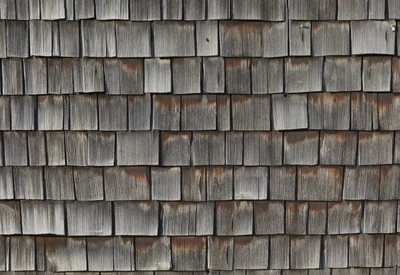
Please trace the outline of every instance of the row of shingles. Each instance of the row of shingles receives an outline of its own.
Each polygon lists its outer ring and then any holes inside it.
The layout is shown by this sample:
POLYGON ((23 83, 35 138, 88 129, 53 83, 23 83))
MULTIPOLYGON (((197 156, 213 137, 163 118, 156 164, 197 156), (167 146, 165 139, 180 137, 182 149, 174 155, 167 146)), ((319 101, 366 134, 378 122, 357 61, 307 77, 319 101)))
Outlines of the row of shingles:
POLYGON ((52 56, 73 57, 117 57, 121 58, 134 57, 179 57, 202 56, 215 56, 220 55, 226 57, 261 57, 304 56, 318 56, 375 54, 394 55, 396 41, 396 21, 390 21, 319 22, 303 21, 295 21, 276 23, 230 21, 164 22, 136 22, 83 20, 82 22, 62 21, 58 22, 46 21, 30 21, 28 26, 28 21, 3 21, 0 25, 0 35, 3 39, 0 45, 0 57, 52 56))
POLYGON ((32 237, 33 236, 5 237, 0 238, 0 245, 8 248, 0 260, 3 264, 4 269, 14 271, 32 270, 67 271, 128 271, 135 270, 140 271, 163 270, 186 271, 220 270, 273 269, 305 269, 363 267, 396 267, 398 251, 395 247, 399 238, 395 235, 362 235, 314 236, 259 236, 249 237, 245 236, 237 237, 170 237, 98 238, 32 237), (65 257, 70 253, 74 253, 75 258, 65 257), (26 257, 19 257, 22 253, 26 257))

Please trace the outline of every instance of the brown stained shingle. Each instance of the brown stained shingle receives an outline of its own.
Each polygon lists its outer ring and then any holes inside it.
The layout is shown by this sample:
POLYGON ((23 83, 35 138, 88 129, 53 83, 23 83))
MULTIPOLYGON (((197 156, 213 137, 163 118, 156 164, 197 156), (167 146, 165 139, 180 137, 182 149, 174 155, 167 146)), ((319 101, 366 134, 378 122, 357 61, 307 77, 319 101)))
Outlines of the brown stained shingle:
POLYGON ((253 202, 249 201, 231 201, 227 202, 216 202, 216 235, 220 236, 233 235, 251 235, 253 231, 253 202))
POLYGON ((351 235, 349 238, 349 267, 381 267, 383 260, 383 235, 372 235, 362 234, 360 235, 351 235))
POLYGON ((172 255, 172 265, 176 271, 201 271, 205 270, 206 266, 206 250, 207 252, 206 237, 173 237, 171 241, 172 255))
POLYGON ((261 56, 262 52, 262 43, 261 35, 262 37, 261 24, 258 22, 250 22, 228 21, 221 21, 219 27, 220 32, 219 36, 220 38, 220 42, 221 56, 226 57, 254 57, 261 56))
POLYGON ((181 130, 216 130, 216 124, 217 108, 216 95, 186 95, 181 98, 182 109, 181 112, 181 130))
POLYGON ((148 237, 144 238, 135 238, 136 258, 136 270, 170 270, 171 266, 171 239, 167 237, 159 238, 151 238, 148 237))
POLYGON ((162 132, 161 137, 161 162, 163 166, 185 166, 190 165, 190 152, 191 134, 187 132, 173 133, 175 132, 162 132))
POLYGON ((234 255, 234 269, 268 269, 268 249, 264 249, 269 246, 269 236, 258 236, 256 237, 235 237, 235 241, 234 246, 235 246, 234 255))
POLYGON ((208 237, 208 261, 207 259, 209 269, 222 270, 233 270, 234 254, 234 238, 230 237, 208 237))

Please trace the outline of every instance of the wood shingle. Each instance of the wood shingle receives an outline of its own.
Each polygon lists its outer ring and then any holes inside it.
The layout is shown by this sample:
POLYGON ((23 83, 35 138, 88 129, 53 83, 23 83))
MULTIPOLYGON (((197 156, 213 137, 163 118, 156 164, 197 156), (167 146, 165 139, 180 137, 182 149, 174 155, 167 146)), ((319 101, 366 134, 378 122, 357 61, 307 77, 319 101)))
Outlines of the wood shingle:
POLYGON ((285 204, 282 202, 275 202, 264 201, 260 202, 254 202, 254 229, 256 235, 262 235, 266 234, 270 235, 277 234, 284 234, 285 218, 284 212, 285 208, 285 204))
POLYGON ((337 2, 333 0, 328 0, 318 1, 314 0, 310 1, 305 0, 297 1, 293 0, 289 0, 288 4, 289 14, 289 19, 292 20, 335 20, 336 18, 337 2))
POLYGON ((216 202, 216 235, 220 236, 229 235, 251 235, 253 231, 253 202, 249 201, 229 201, 227 202, 216 202))
MULTIPOLYGON (((165 22, 161 23, 157 22, 154 23, 154 42, 155 56, 158 57, 190 56, 195 56, 195 24, 192 22, 182 22, 176 21, 174 22, 165 22)), ((176 2, 176 0, 172 1, 167 1, 163 0, 163 3, 176 2)), ((167 12, 165 9, 163 13, 167 12)))
POLYGON ((226 57, 257 57, 261 56, 262 52, 262 41, 261 37, 262 35, 261 24, 258 22, 250 22, 228 21, 221 21, 219 25, 220 34, 219 32, 220 42, 221 56, 226 57))
POLYGON ((157 238, 135 238, 136 258, 136 270, 170 270, 171 266, 171 242, 170 238, 166 237, 161 238, 157 237, 157 238))
POLYGON ((234 250, 234 269, 268 269, 268 249, 264 249, 269 246, 269 240, 268 236, 263 236, 249 237, 235 237, 234 250), (255 258, 254 255, 258 255, 255 258))

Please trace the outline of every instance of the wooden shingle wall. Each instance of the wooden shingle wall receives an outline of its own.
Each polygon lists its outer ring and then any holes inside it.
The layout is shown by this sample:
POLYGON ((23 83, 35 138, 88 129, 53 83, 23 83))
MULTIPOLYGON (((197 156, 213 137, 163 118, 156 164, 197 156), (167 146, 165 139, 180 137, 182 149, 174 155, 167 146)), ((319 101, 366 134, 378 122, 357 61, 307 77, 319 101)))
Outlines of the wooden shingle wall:
POLYGON ((400 0, 0 0, 0 274, 37 275, 55 272, 78 275, 121 275, 133 272, 139 275, 247 275, 344 275, 400 275, 400 180, 400 35, 397 24, 400 19, 400 0))

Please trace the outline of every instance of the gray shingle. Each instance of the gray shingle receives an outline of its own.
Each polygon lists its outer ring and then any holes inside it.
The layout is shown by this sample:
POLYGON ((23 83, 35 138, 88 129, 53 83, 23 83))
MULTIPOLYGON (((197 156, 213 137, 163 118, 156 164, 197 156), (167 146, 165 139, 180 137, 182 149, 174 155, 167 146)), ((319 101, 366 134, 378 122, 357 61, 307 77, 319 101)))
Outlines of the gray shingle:
POLYGON ((310 94, 308 104, 310 128, 311 129, 344 130, 348 130, 350 127, 350 93, 317 93, 315 94, 310 94))
MULTIPOLYGON (((6 21, 2 21, 0 24, 0 40, 1 38, 0 47, 0 57, 2 58, 6 58, 7 56, 7 51, 6 47, 7 43, 6 42, 6 30, 7 32, 6 23, 7 25, 6 21)), ((3 10, 0 10, 0 18, 3 18, 2 14, 3 10)), ((12 3, 15 1, 8 1, 12 3)))
POLYGON ((38 112, 37 116, 37 120, 38 130, 63 130, 64 122, 64 96, 38 96, 37 105, 38 112))
POLYGON ((103 95, 99 95, 98 100, 99 124, 99 130, 104 131, 122 131, 127 130, 128 123, 127 118, 128 107, 127 96, 117 96, 103 95))
POLYGON ((250 0, 232 0, 232 13, 233 19, 238 20, 248 20, 283 21, 285 18, 285 1, 281 0, 274 0, 266 1, 258 0, 254 1, 250 0))
POLYGON ((102 168, 82 167, 73 168, 74 186, 76 195, 76 199, 80 201, 90 201, 103 200, 104 198, 103 176, 103 172, 102 168))
POLYGON ((55 166, 66 165, 65 142, 64 132, 60 131, 48 131, 50 132, 46 132, 46 142, 47 162, 49 166, 55 166))
MULTIPOLYGON (((395 46, 395 33, 391 27, 396 25, 395 21, 351 21, 351 41, 352 53, 353 55, 366 54, 384 54, 393 55, 395 46)), ((351 3, 354 1, 339 0, 339 7, 340 5, 340 1, 344 3, 351 3)), ((359 1, 356 3, 360 3, 364 1, 360 1, 359 1)), ((367 3, 367 1, 363 2, 367 3)), ((339 17, 340 19, 340 12, 339 17)))
POLYGON ((318 235, 322 235, 326 234, 327 214, 327 203, 325 202, 311 202, 309 203, 308 224, 308 234, 312 235, 316 234, 318 235))
POLYGON ((225 59, 220 57, 212 57, 208 58, 204 57, 202 61, 203 61, 203 90, 206 93, 224 93, 225 89, 225 59))
POLYGON ((36 58, 34 59, 24 59, 24 78, 25 84, 24 86, 25 94, 30 95, 43 94, 47 94, 47 60, 43 58, 36 58))
POLYGON ((320 254, 321 246, 321 236, 301 236, 297 237, 291 237, 291 242, 290 265, 291 269, 297 269, 320 268, 320 262, 321 252, 320 254))
POLYGON ((42 167, 14 167, 13 172, 14 190, 15 198, 24 200, 44 200, 44 188, 43 175, 43 171, 42 167))
POLYGON ((234 246, 235 247, 234 254, 234 269, 268 269, 268 264, 269 250, 265 248, 269 247, 269 236, 257 236, 255 237, 235 237, 235 241, 234 246))
POLYGON ((217 129, 220 131, 229 131, 231 128, 231 99, 230 95, 217 95, 217 129))
POLYGON ((345 23, 339 22, 314 22, 312 26, 312 32, 313 54, 315 56, 343 55, 350 55, 350 24, 346 22, 345 23))
MULTIPOLYGON (((150 23, 146 22, 138 22, 120 21, 116 23, 116 33, 117 55, 119 58, 140 57, 151 57, 151 27, 150 23)), ((108 0, 110 3, 110 5, 117 5, 113 1, 108 0)))
POLYGON ((69 97, 70 103, 70 130, 98 130, 98 100, 97 95, 72 95, 69 97), (85 118, 84 120, 81 118, 85 118))
POLYGON ((183 6, 182 0, 161 0, 161 5, 162 5, 161 9, 162 13, 162 19, 165 20, 182 20, 183 6))
POLYGON ((74 186, 72 168, 70 167, 44 167, 44 176, 46 195, 46 199, 51 200, 75 200, 74 190, 74 186))
POLYGON ((59 43, 60 38, 59 29, 59 25, 57 21, 53 22, 51 22, 52 40, 52 55, 55 56, 60 56, 60 41, 59 43))
POLYGON ((173 237, 172 240, 172 246, 171 244, 172 252, 172 265, 176 271, 201 271, 205 270, 206 266, 207 241, 205 237, 173 237))
POLYGON ((87 57, 114 57, 116 54, 116 40, 115 25, 115 21, 108 21, 86 20, 81 20, 81 30, 82 36, 81 40, 82 50, 82 56, 87 57))
POLYGON ((256 235, 263 235, 284 234, 285 218, 285 206, 283 202, 273 202, 267 201, 257 202, 257 200, 254 204, 254 229, 256 235))
POLYGON ((142 96, 128 96, 128 122, 129 130, 150 130, 151 116, 151 100, 152 98, 150 94, 147 94, 142 96))
POLYGON ((251 60, 249 59, 225 58, 226 86, 226 92, 230 94, 251 94, 251 60))
POLYGON ((136 254, 136 270, 171 270, 171 243, 170 238, 166 237, 162 238, 159 237, 155 238, 135 238, 136 254))
POLYGON ((110 20, 114 19, 121 20, 128 20, 129 18, 129 8, 128 4, 129 4, 128 0, 95 0, 96 19, 101 20, 110 20))
POLYGON ((229 165, 242 165, 243 163, 243 133, 241 132, 226 132, 226 141, 225 139, 226 147, 226 164, 229 165))
MULTIPOLYGON (((76 59, 75 60, 66 58, 61 59, 48 59, 48 66, 47 70, 48 72, 47 77, 48 79, 47 84, 48 94, 72 94, 74 91, 74 80, 75 63, 78 64, 76 59)), ((83 88, 75 86, 77 92, 81 92, 83 88)), ((76 85, 80 81, 76 80, 76 85)), ((80 69, 77 70, 80 71, 80 69)))
POLYGON ((363 91, 378 92, 391 91, 391 57, 369 57, 363 57, 363 91))
POLYGON ((293 165, 315 165, 318 163, 319 137, 319 131, 302 131, 300 132, 285 132, 284 137, 284 164, 293 165))
POLYGON ((187 132, 173 133, 175 132, 161 132, 161 161, 162 165, 167 166, 185 166, 190 165, 190 153, 191 133, 187 132))
POLYGON ((285 60, 285 88, 286 93, 316 92, 321 91, 322 89, 322 76, 323 58, 317 57, 319 58, 289 58, 285 60), (308 80, 312 79, 312 81, 308 81, 308 80), (303 81, 306 79, 307 81, 303 81))
POLYGON ((158 165, 159 161, 159 133, 156 131, 145 131, 141 132, 117 132, 117 161, 118 165, 158 165))
POLYGON ((208 201, 223 200, 231 200, 233 197, 233 169, 229 167, 207 167, 207 198, 208 201))
POLYGON ((151 196, 153 200, 159 200, 172 201, 181 200, 181 167, 175 167, 171 168, 151 168, 151 189, 152 196, 151 196))
MULTIPOLYGON (((289 260, 290 240, 290 236, 286 235, 276 235, 274 236, 270 236, 270 249, 269 253, 270 257, 269 262, 269 268, 274 269, 289 269, 289 260)), ((281 274, 279 270, 279 272, 277 275, 281 274)))
POLYGON ((338 1, 338 10, 337 14, 338 20, 363 20, 367 19, 368 13, 368 0, 353 1, 339 0, 338 1))
POLYGON ((40 3, 41 13, 40 11, 41 19, 44 20, 51 20, 64 19, 66 18, 65 13, 66 8, 65 7, 65 1, 61 0, 55 0, 57 1, 51 0, 41 0, 40 3))
MULTIPOLYGON (((181 22, 178 21, 174 22, 154 22, 154 41, 155 55, 156 57, 187 56, 195 56, 195 26, 194 22, 181 22)), ((173 2, 171 1, 167 1, 163 0, 163 2, 173 2)))
POLYGON ((27 133, 28 139, 28 143, 29 165, 32 166, 45 166, 46 164, 46 154, 45 141, 45 137, 44 132, 40 131, 31 131, 27 133))
POLYGON ((308 128, 307 98, 307 95, 286 95, 272 95, 272 104, 273 126, 275 130, 282 130, 303 129, 308 128))
POLYGON ((349 243, 349 267, 381 267, 383 259, 383 235, 375 235, 361 234, 359 235, 351 235, 349 243))
POLYGON ((113 271, 113 238, 87 238, 87 253, 88 271, 113 271))
MULTIPOLYGON (((351 93, 351 130, 374 130, 378 129, 378 118, 377 97, 377 93, 370 94, 362 93, 351 93)), ((380 96, 383 98, 383 95, 380 96)))
POLYGON ((320 163, 323 165, 356 165, 358 135, 357 132, 348 131, 344 132, 325 131, 321 132, 320 145, 320 163))
MULTIPOLYGON (((343 199, 348 200, 377 200, 379 192, 379 167, 373 166, 368 167, 345 167, 344 187, 343 194, 343 199)), ((376 154, 373 155, 376 157, 376 154)))
MULTIPOLYGON (((218 55, 219 50, 218 31, 218 21, 196 21, 196 50, 197 56, 214 56, 218 55)), ((193 3, 205 3, 205 0, 201 1, 193 0, 189 0, 193 3)), ((186 9, 186 4, 185 7, 186 9)), ((186 17, 186 12, 185 15, 186 17)))
POLYGON ((88 165, 93 166, 114 166, 115 148, 115 133, 101 132, 88 132, 88 165))
POLYGON ((220 29, 219 38, 220 36, 220 48, 221 50, 220 55, 224 57, 254 57, 261 56, 262 52, 262 43, 261 38, 262 34, 260 22, 247 22, 221 21, 219 25, 220 29))
POLYGON ((208 253, 207 268, 214 270, 233 270, 233 253, 234 239, 231 237, 208 237, 208 253))
POLYGON ((395 140, 394 157, 394 161, 392 162, 397 163, 399 163, 400 161, 400 140, 399 142, 400 136, 400 132, 395 132, 395 140))
POLYGON ((145 78, 144 89, 145 93, 170 93, 172 90, 172 79, 171 81, 172 74, 171 70, 170 59, 145 59, 144 67, 146 72, 144 72, 145 78))
POLYGON ((2 6, 0 10, 0 18, 3 19, 16 19, 16 1, 4 0, 2 2, 2 6))
POLYGON ((299 1, 293 0, 289 0, 288 7, 289 13, 289 19, 292 20, 335 20, 336 18, 337 2, 334 0, 325 0, 321 1, 315 0, 310 1, 308 0, 303 0, 299 1))
POLYGON ((42 201, 21 201, 22 230, 22 234, 29 235, 46 234, 65 235, 64 216, 64 202, 42 201))
POLYGON ((162 221, 163 235, 168 236, 175 236, 212 235, 214 227, 214 202, 194 203, 171 202, 162 204, 162 214, 160 218, 162 221))
POLYGON ((201 58, 175 58, 172 62, 172 70, 173 92, 175 94, 195 94, 201 92, 201 58))
POLYGON ((23 80, 22 59, 2 59, 2 95, 22 95, 24 92, 23 80))
POLYGON ((208 20, 210 20, 229 19, 231 14, 230 9, 230 2, 232 1, 226 0, 208 0, 207 5, 207 16, 208 20))
POLYGON ((182 201, 206 201, 206 168, 204 167, 196 168, 198 167, 182 167, 182 201))
POLYGON ((137 167, 112 167, 110 168, 104 168, 104 175, 105 199, 110 201, 121 200, 150 200, 150 183, 149 172, 147 168, 137 167))
POLYGON ((396 213, 397 203, 394 201, 380 202, 365 202, 364 210, 363 223, 363 233, 396 233, 396 213))
POLYGON ((159 0, 131 0, 130 3, 130 20, 135 21, 149 21, 160 20, 161 18, 161 5, 159 0))
POLYGON ((153 101, 152 110, 153 108, 152 123, 153 129, 158 130, 180 130, 180 122, 181 114, 180 116, 181 102, 181 97, 173 95, 153 95, 153 101))
POLYGON ((358 91, 362 90, 361 89, 361 70, 362 66, 361 57, 326 57, 324 67, 323 79, 325 88, 326 92, 358 91))
POLYGON ((47 267, 49 271, 87 271, 87 265, 86 242, 86 238, 76 238, 54 237, 46 237, 45 240, 47 267))
POLYGON ((13 131, 11 132, 3 132, 3 138, 4 156, 5 160, 4 164, 7 166, 24 166, 28 165, 27 144, 27 137, 25 132, 17 132, 13 131))
POLYGON ((387 4, 388 10, 388 15, 390 19, 399 19, 400 17, 400 3, 398 1, 394 0, 388 0, 387 4))
POLYGON ((89 236, 96 235, 100 236, 105 235, 111 235, 112 223, 112 207, 110 202, 76 202, 66 202, 66 212, 67 216, 68 236, 89 236))
POLYGON ((205 20, 206 6, 206 0, 183 0, 183 15, 184 20, 205 20))
POLYGON ((35 124, 35 112, 36 98, 32 96, 11 96, 11 130, 34 130, 35 124))
POLYGON ((363 210, 363 206, 362 202, 358 201, 344 201, 340 202, 328 203, 328 221, 327 225, 328 229, 328 234, 352 234, 361 232, 361 221, 363 210))
POLYGON ((240 95, 232 96, 232 122, 233 130, 270 130, 270 98, 268 95, 258 96, 257 95, 251 96, 240 95))
POLYGON ((87 155, 88 147, 88 137, 86 132, 71 131, 67 131, 65 134, 65 143, 66 159, 67 165, 72 166, 87 166, 88 159, 87 155))
POLYGON ((143 65, 143 61, 140 59, 105 59, 104 63, 105 83, 105 90, 107 94, 143 94, 144 88, 143 65))
POLYGON ((192 165, 196 166, 203 165, 225 165, 225 132, 194 132, 192 140, 192 155, 192 165))
POLYGON ((29 53, 28 32, 28 26, 27 21, 7 21, 7 57, 19 57, 24 58, 28 57, 29 53))
MULTIPOLYGON (((386 235, 385 238, 384 251, 385 249, 384 258, 384 266, 387 267, 393 267, 397 265, 398 261, 398 247, 397 249, 398 243, 398 236, 396 235, 386 235)), ((396 267, 392 270, 396 271, 396 267)))
POLYGON ((236 167, 234 171, 234 196, 235 200, 263 200, 267 199, 268 191, 268 167, 236 167))
POLYGON ((134 269, 135 268, 134 257, 134 243, 133 238, 129 237, 114 237, 113 240, 113 261, 114 271, 130 271, 134 269))
POLYGON ((60 42, 60 56, 65 57, 79 57, 80 44, 79 37, 79 22, 73 21, 59 21, 60 42))
POLYGON ((311 37, 312 29, 310 21, 289 21, 289 54, 292 56, 311 56, 311 37))
POLYGON ((307 233, 308 206, 308 202, 286 202, 286 224, 285 222, 286 230, 285 234, 298 235, 306 235, 307 233))
POLYGON ((379 199, 382 200, 393 200, 400 198, 400 191, 399 187, 400 187, 397 182, 397 180, 400 176, 400 166, 394 165, 386 166, 381 166, 380 171, 380 184, 379 199))
POLYGON ((216 202, 216 235, 251 235, 253 231, 253 202, 249 201, 230 201, 228 202, 216 202))
POLYGON ((295 200, 296 194, 295 195, 296 181, 296 167, 292 166, 288 166, 286 167, 271 167, 270 170, 269 188, 270 192, 270 200, 295 200))
POLYGON ((143 235, 152 236, 157 235, 158 230, 159 212, 159 203, 154 201, 141 202, 126 201, 114 202, 115 230, 115 235, 143 235))
POLYGON ((386 1, 380 0, 372 0, 370 1, 369 2, 369 13, 368 18, 371 19, 385 19, 386 9, 386 1))
POLYGON ((216 101, 216 95, 188 95, 186 96, 182 96, 181 102, 182 102, 181 122, 181 126, 182 130, 216 130, 216 118, 217 114, 216 101), (200 120, 199 118, 203 118, 200 120))
POLYGON ((392 57, 392 66, 391 70, 392 78, 392 91, 396 93, 400 92, 400 70, 398 69, 400 65, 400 58, 394 57, 392 57))
POLYGON ((393 148, 394 132, 359 132, 359 142, 358 151, 359 149, 358 158, 358 164, 361 165, 388 164, 393 164, 393 148))
POLYGON ((19 236, 17 237, 10 237, 10 266, 13 271, 35 271, 35 237, 31 236, 19 236))
POLYGON ((283 93, 283 59, 263 59, 253 58, 251 67, 252 89, 252 94, 266 94, 283 93))
POLYGON ((281 165, 283 156, 282 148, 283 144, 283 136, 282 132, 273 131, 271 132, 254 132, 244 133, 244 150, 243 148, 244 156, 244 165, 250 166, 267 165, 281 165))
MULTIPOLYGON (((0 203, 0 231, 2 235, 17 234, 21 234, 21 224, 20 205, 18 201, 4 201, 0 203)), ((3 172, 3 168, 2 171, 0 172, 3 172)), ((3 246, 2 249, 4 249, 3 246)))
POLYGON ((340 201, 342 196, 343 176, 343 169, 340 167, 298 167, 298 192, 297 196, 298 200, 315 201, 340 201))
POLYGON ((30 54, 34 56, 52 56, 52 23, 51 21, 33 20, 29 22, 29 36, 30 54))
MULTIPOLYGON (((13 199, 14 197, 13 178, 12 171, 12 167, 0 167, 0 199, 3 200, 13 199)), ((0 224, 4 224, 2 223, 0 223, 0 224)))
POLYGON ((331 236, 329 235, 324 237, 324 266, 328 268, 348 268, 348 236, 340 236, 342 235, 335 236, 331 236))

